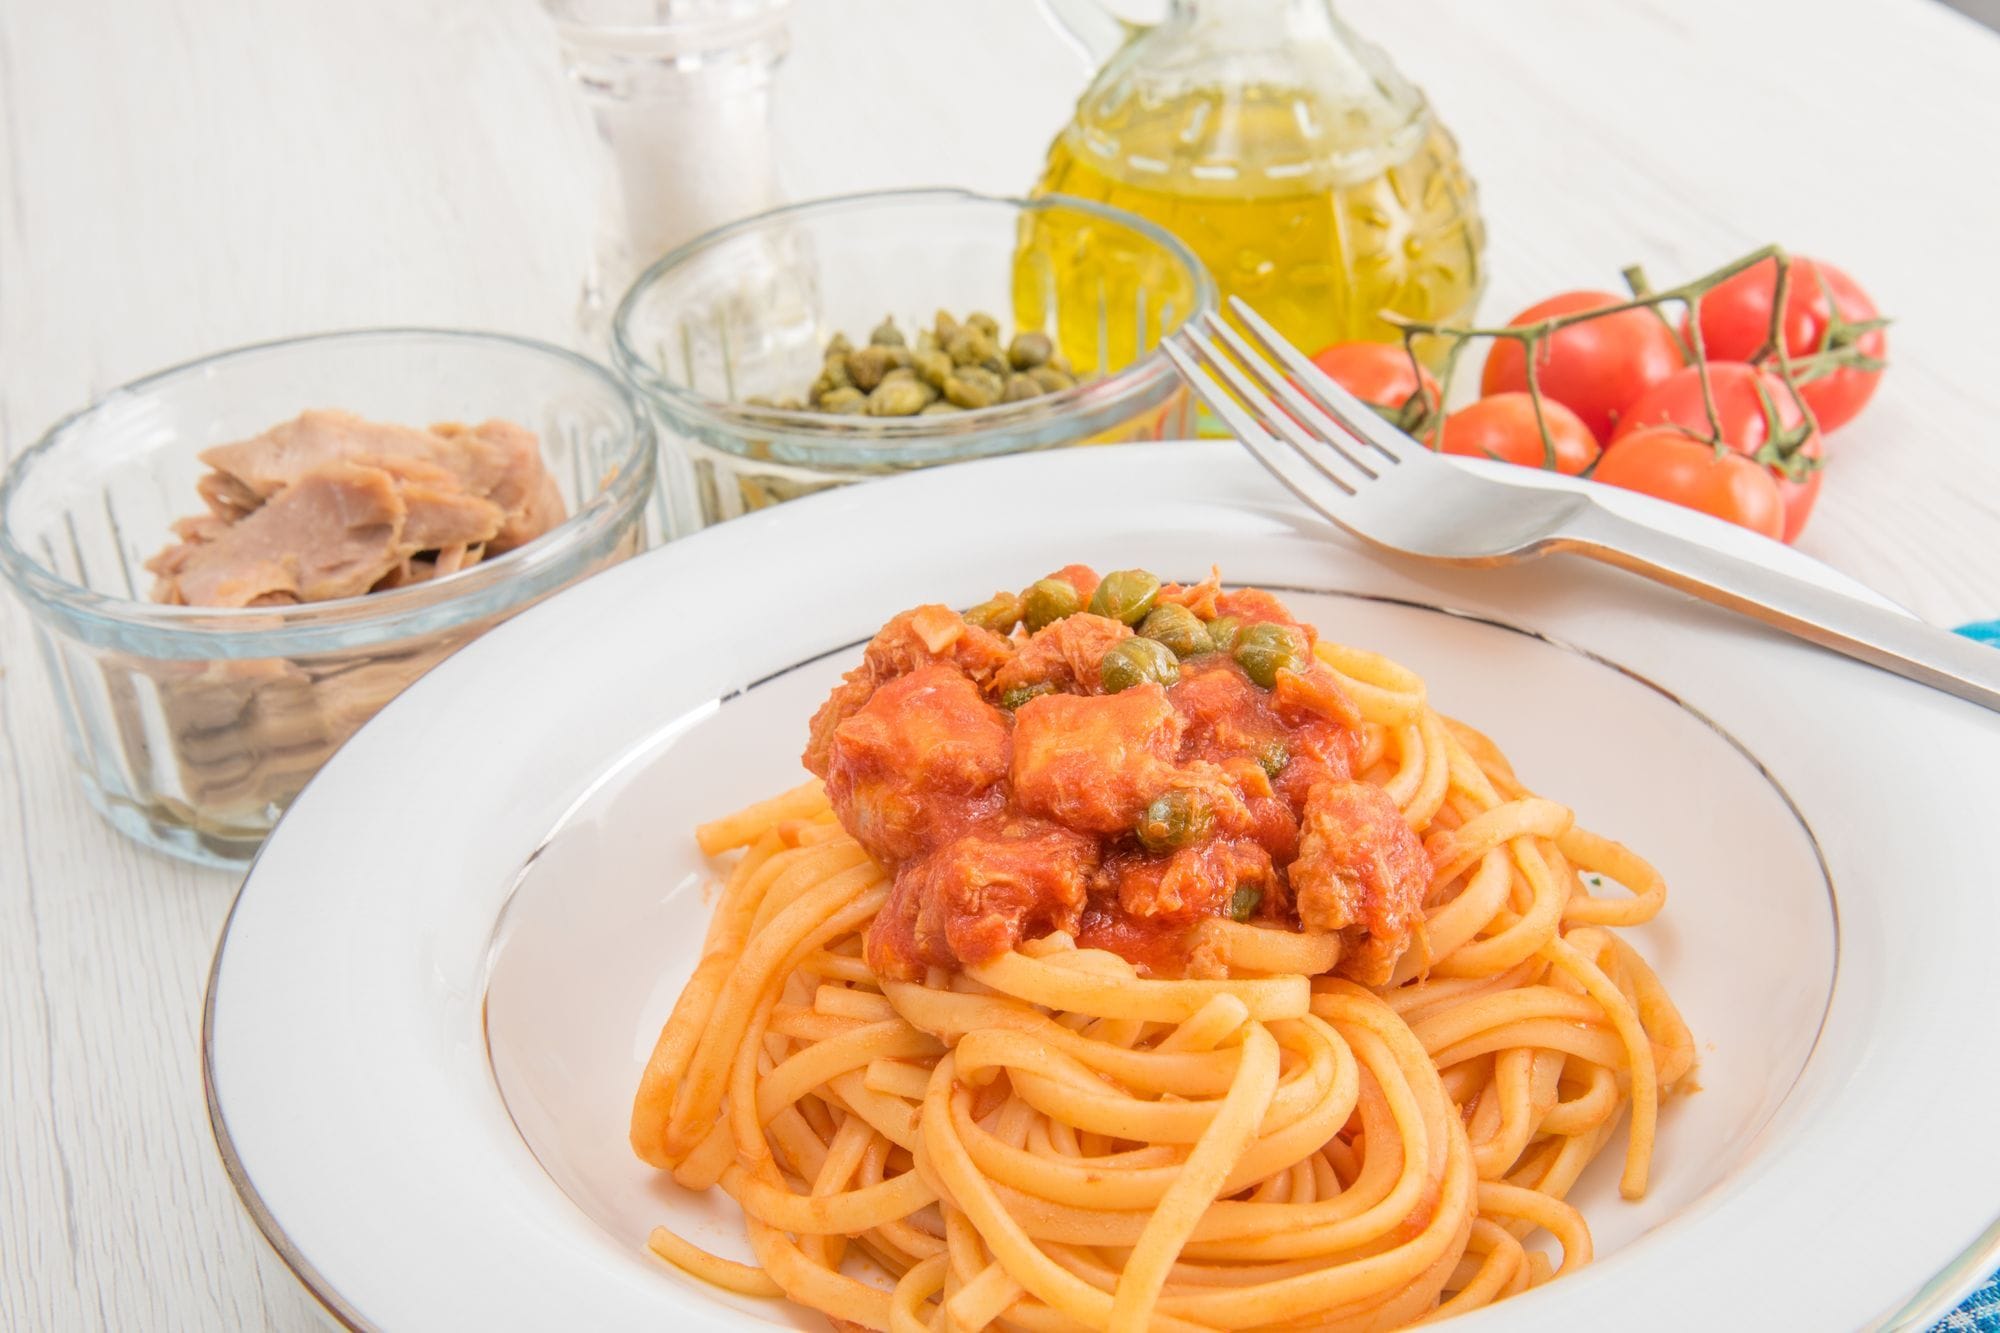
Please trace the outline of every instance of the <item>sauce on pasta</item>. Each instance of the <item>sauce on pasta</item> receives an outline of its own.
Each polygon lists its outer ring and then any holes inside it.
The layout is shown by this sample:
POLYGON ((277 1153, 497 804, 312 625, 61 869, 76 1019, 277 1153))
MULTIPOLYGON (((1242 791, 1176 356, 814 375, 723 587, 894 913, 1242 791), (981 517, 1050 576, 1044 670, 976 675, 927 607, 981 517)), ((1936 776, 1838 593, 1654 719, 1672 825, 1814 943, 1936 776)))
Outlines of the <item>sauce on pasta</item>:
POLYGON ((1591 1228, 1565 1196, 1622 1127, 1621 1193, 1646 1191, 1662 1098, 1691 1083, 1694 1041, 1657 976, 1619 932, 1661 912, 1667 887, 1650 864, 1525 785, 1489 738, 1432 708, 1421 676, 1381 656, 1320 639, 1268 594, 1073 567, 963 613, 928 605, 891 619, 813 720, 805 763, 820 777, 695 830, 703 851, 729 860, 701 955, 640 1077, 629 1132, 636 1155, 689 1190, 723 1189, 740 1206, 754 1264, 722 1257, 661 1226, 648 1247, 675 1268, 742 1295, 786 1299, 822 1313, 836 1329, 915 1333, 1081 1328, 1114 1332, 1406 1328, 1508 1298, 1591 1262, 1591 1228))
POLYGON ((815 718, 805 764, 823 778, 838 820, 894 878, 888 902, 868 935, 867 960, 881 975, 914 981, 928 969, 987 963, 1027 940, 1062 930, 1126 958, 1147 975, 1220 975, 1220 963, 1193 940, 1192 927, 1218 915, 1344 937, 1340 974, 1379 985, 1407 947, 1431 873, 1421 845, 1395 805, 1378 787, 1355 780, 1361 713, 1312 651, 1317 635, 1265 591, 1161 584, 1143 571, 1119 571, 1103 581, 1086 566, 1069 566, 1035 585, 1067 584, 1079 609, 1031 628, 1019 623, 1026 598, 1001 594, 966 618, 941 606, 923 606, 893 618, 815 718))

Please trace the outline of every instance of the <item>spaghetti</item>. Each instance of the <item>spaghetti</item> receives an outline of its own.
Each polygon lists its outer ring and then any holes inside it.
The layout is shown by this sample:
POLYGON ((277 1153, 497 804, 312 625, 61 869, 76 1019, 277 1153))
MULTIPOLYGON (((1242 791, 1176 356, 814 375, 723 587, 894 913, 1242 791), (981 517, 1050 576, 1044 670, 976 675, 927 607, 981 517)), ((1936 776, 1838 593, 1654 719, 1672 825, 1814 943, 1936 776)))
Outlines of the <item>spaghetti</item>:
POLYGON ((1217 913, 1191 923, 1182 944, 1205 965, 1176 977, 1054 929, 985 959, 900 980, 869 964, 868 933, 892 895, 892 875, 842 827, 817 780, 700 829, 705 853, 742 853, 729 871, 702 953, 645 1069, 631 1119, 633 1148, 690 1190, 723 1189, 741 1205, 757 1264, 727 1261, 662 1228, 650 1240, 660 1257, 719 1288, 793 1300, 845 1326, 885 1330, 1395 1328, 1481 1307, 1589 1262, 1590 1229, 1564 1196, 1627 1118, 1621 1190, 1630 1199, 1645 1191, 1660 1100, 1693 1066, 1692 1039, 1655 974, 1615 930, 1651 919, 1665 902, 1661 876, 1628 849, 1576 827, 1567 808, 1529 793, 1486 737, 1430 709, 1420 678, 1384 658, 1322 641, 1314 655, 1356 709, 1356 778, 1383 791, 1421 839, 1430 870, 1420 920, 1385 984, 1367 986, 1334 974, 1353 938, 1217 913), (1535 1237, 1552 1237, 1562 1256, 1552 1263, 1535 1237))

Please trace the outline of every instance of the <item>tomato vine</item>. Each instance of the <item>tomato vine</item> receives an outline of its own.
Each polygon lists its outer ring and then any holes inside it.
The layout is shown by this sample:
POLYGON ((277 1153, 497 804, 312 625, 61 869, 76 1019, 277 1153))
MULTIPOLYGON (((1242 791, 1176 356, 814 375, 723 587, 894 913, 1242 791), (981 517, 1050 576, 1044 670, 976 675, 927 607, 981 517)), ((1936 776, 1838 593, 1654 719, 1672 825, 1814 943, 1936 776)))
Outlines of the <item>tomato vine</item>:
POLYGON ((1381 317, 1399 329, 1414 373, 1424 369, 1416 349, 1421 341, 1444 340, 1446 344, 1435 389, 1417 372, 1418 389, 1397 415, 1395 423, 1436 450, 1443 449, 1447 402, 1464 349, 1475 342, 1509 340, 1522 346, 1527 391, 1532 399, 1546 467, 1554 468, 1557 452, 1545 411, 1546 396, 1538 378, 1537 363, 1546 359, 1548 339, 1565 328, 1635 310, 1649 311, 1662 321, 1687 364, 1696 367, 1708 429, 1707 434, 1679 426, 1683 433, 1713 447, 1718 453, 1727 452, 1702 331, 1701 300, 1717 286, 1768 260, 1776 269, 1768 335, 1753 362, 1775 375, 1798 410, 1800 422, 1787 430, 1778 422, 1775 404, 1765 404, 1772 433, 1763 450, 1764 460, 1792 475, 1812 470, 1819 462, 1801 452, 1819 424, 1800 386, 1845 366, 1880 370, 1882 362, 1860 350, 1862 336, 1887 324, 1885 319, 1848 321, 1833 310, 1822 347, 1795 360, 1783 335, 1795 261, 1781 246, 1769 244, 1678 286, 1654 290, 1640 265, 1629 266, 1621 273, 1632 296, 1624 301, 1501 327, 1463 326, 1384 313, 1381 317), (1681 328, 1668 315, 1670 306, 1683 311, 1681 328))

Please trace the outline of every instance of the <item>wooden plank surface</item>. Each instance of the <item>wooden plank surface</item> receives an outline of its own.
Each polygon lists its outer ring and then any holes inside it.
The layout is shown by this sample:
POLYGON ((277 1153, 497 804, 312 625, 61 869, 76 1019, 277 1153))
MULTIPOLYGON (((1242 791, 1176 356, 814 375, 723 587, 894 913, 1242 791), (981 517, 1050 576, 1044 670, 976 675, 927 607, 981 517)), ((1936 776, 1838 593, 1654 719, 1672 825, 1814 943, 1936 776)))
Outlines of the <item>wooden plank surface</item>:
MULTIPOLYGON (((531 0, 154 0, 0 1, 0 454, 18 454, 61 414, 124 380, 220 347, 313 329, 386 323, 453 323, 567 338, 590 221, 589 131, 558 71, 550 32, 531 0)), ((2000 132, 2000 40, 1930 0, 1514 0, 1508 4, 1350 0, 1343 14, 1394 52, 1454 126, 1484 193, 1493 275, 1484 312, 1497 319, 1554 288, 1607 284, 1631 260, 1672 281, 1771 239, 1848 266, 1896 317, 1893 372, 1867 418, 1835 439, 1825 494, 1804 548, 1942 623, 2000 614, 2000 389, 1985 328, 2000 281, 2000 198, 1989 162, 2000 132)), ((245 1220, 209 1143, 197 1058, 201 988, 235 880, 140 852, 103 828, 77 793, 22 609, 0 598, 0 1327, 305 1329, 315 1309, 245 1220)), ((777 110, 784 181, 794 197, 879 186, 954 183, 1003 192, 1023 189, 1087 75, 1079 57, 1024 3, 800 0, 777 110)))

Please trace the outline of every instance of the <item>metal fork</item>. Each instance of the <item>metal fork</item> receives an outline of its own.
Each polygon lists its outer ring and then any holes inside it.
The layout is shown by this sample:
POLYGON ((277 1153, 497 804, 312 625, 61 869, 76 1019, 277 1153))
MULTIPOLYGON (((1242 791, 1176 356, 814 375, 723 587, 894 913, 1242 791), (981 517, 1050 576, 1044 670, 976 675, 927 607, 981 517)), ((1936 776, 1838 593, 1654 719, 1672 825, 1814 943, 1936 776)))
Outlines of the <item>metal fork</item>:
POLYGON ((1583 492, 1540 488, 1473 474, 1436 455, 1336 384, 1239 299, 1229 305, 1257 346, 1213 313, 1165 340, 1164 350, 1194 391, 1273 475, 1309 506, 1355 536, 1392 551, 1461 565, 1492 566, 1557 552, 1584 555, 1643 575, 1883 669, 2000 712, 2000 652, 1907 617, 1620 517, 1583 492))

